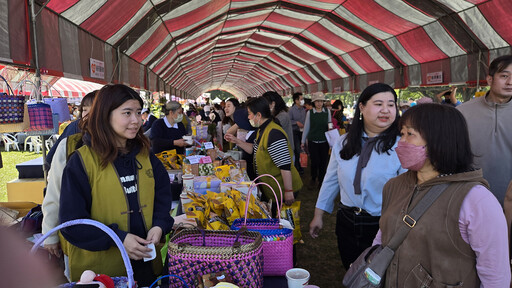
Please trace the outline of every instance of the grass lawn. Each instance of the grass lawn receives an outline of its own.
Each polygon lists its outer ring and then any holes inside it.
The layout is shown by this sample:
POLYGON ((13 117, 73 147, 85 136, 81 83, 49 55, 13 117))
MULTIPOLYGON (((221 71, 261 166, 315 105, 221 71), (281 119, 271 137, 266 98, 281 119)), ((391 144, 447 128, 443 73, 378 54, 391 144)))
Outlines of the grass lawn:
POLYGON ((28 161, 42 156, 41 152, 38 154, 34 152, 23 151, 21 152, 17 151, 13 151, 5 152, 2 148, 1 155, 3 164, 3 168, 0 168, 0 202, 7 202, 7 190, 6 183, 17 178, 18 178, 18 172, 16 168, 16 164, 28 161))

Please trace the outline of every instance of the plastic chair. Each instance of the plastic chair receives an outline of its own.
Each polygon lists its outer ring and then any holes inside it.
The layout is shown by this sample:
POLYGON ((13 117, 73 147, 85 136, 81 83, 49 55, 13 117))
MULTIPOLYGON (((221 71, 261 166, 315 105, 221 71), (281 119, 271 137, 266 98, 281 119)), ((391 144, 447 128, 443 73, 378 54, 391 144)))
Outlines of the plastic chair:
POLYGON ((42 141, 41 141, 39 136, 28 136, 25 140, 24 144, 24 148, 25 152, 27 150, 26 146, 29 145, 29 151, 31 151, 31 153, 34 149, 36 153, 40 153, 40 150, 42 146, 42 141))
POLYGON ((20 151, 16 137, 12 136, 14 135, 8 134, 7 133, 2 135, 2 139, 4 143, 6 152, 9 152, 10 150, 11 145, 13 149, 16 150, 20 151))

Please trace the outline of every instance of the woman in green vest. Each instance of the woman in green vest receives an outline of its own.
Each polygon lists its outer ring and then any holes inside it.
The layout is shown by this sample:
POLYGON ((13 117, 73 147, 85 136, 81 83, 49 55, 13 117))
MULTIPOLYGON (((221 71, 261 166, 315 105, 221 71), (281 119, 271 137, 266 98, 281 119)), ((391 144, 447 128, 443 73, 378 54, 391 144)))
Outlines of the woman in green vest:
POLYGON ((326 171, 327 165, 329 161, 329 146, 325 134, 329 128, 328 126, 331 121, 331 115, 330 111, 324 107, 325 95, 321 92, 315 92, 312 97, 312 101, 315 106, 306 113, 304 128, 301 144, 301 148, 305 151, 307 148, 311 161, 311 184, 313 187, 318 179, 318 187, 320 187, 323 181, 326 171))
MULTIPOLYGON (((61 223, 76 219, 92 219, 103 223, 108 226, 119 236, 131 260, 135 279, 141 287, 148 286, 155 280, 162 267, 161 258, 146 263, 143 258, 148 257, 151 250, 146 246, 151 243, 156 244, 160 242, 161 237, 169 232, 172 227, 174 220, 169 214, 171 206, 170 182, 166 171, 162 164, 149 150, 149 140, 143 135, 141 113, 143 102, 139 95, 132 89, 124 85, 105 85, 98 93, 82 131, 84 144, 69 159, 63 173, 62 179, 59 218, 61 223)), ((77 282, 84 270, 90 269, 98 273, 113 276, 122 276, 126 274, 120 253, 108 235, 94 227, 84 226, 73 226, 61 230, 65 240, 62 244, 63 251, 69 257, 70 279, 77 282)))
MULTIPOLYGON (((286 133, 280 126, 273 121, 268 101, 262 97, 257 97, 247 101, 248 118, 252 126, 257 128, 254 144, 245 142, 230 134, 225 135, 226 140, 236 144, 248 153, 253 154, 254 160, 253 164, 256 175, 270 174, 278 180, 281 187, 284 191, 284 201, 287 205, 291 205, 295 200, 294 192, 298 192, 302 187, 302 182, 299 174, 292 162, 292 149, 286 133)), ((270 185, 278 195, 280 200, 279 189, 274 180, 269 177, 262 177, 260 180, 270 185)), ((260 185, 265 200, 274 199, 273 194, 267 186, 260 185)))

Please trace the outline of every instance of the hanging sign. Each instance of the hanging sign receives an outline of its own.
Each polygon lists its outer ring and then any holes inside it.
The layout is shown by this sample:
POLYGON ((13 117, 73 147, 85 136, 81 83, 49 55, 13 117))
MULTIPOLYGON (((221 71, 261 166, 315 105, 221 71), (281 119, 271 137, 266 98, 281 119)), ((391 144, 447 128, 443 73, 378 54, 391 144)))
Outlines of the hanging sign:
POLYGON ((441 71, 437 72, 435 72, 427 73, 426 78, 426 84, 438 84, 443 83, 443 72, 441 71))
POLYGON ((102 61, 91 58, 90 59, 90 77, 104 79, 104 70, 105 72, 104 66, 104 62, 102 61))

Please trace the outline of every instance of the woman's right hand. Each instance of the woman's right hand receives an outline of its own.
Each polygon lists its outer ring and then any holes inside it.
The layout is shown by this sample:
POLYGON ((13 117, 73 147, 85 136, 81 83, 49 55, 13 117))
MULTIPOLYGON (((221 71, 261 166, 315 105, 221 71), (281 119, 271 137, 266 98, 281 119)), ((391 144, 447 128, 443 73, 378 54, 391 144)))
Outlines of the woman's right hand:
POLYGON ((306 143, 302 143, 301 145, 301 149, 302 151, 306 151, 306 147, 307 148, 305 144, 306 143))
POLYGON ((60 243, 55 243, 57 244, 44 244, 44 248, 51 254, 59 258, 60 258, 61 254, 62 251, 60 247, 60 243))
POLYGON ((317 215, 316 214, 310 224, 310 228, 309 232, 311 237, 313 238, 317 238, 321 229, 323 228, 323 221, 322 216, 317 215))
POLYGON ((126 250, 128 255, 130 259, 136 260, 140 260, 144 258, 145 257, 150 257, 149 253, 151 252, 151 248, 145 247, 152 242, 130 233, 128 233, 125 238, 123 242, 123 245, 126 250))
POLYGON ((231 143, 233 143, 237 144, 237 142, 238 138, 234 135, 230 134, 225 134, 224 137, 225 140, 231 143))
POLYGON ((173 141, 174 146, 183 147, 184 147, 188 144, 187 143, 184 139, 178 139, 173 141))

